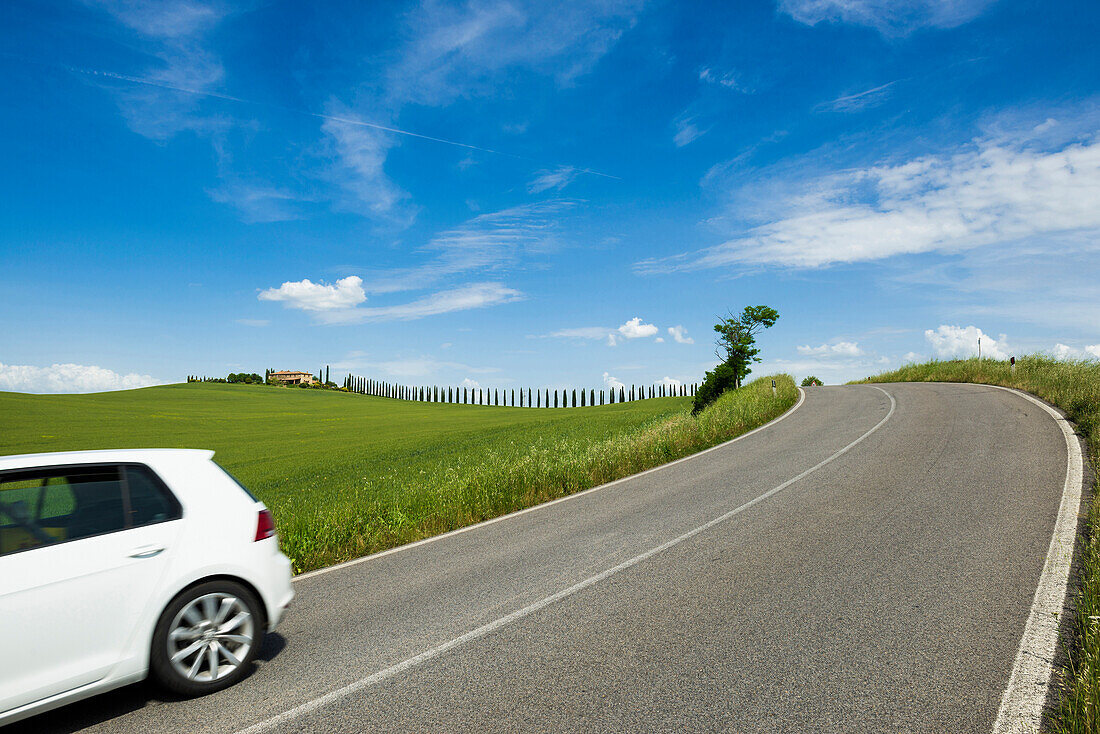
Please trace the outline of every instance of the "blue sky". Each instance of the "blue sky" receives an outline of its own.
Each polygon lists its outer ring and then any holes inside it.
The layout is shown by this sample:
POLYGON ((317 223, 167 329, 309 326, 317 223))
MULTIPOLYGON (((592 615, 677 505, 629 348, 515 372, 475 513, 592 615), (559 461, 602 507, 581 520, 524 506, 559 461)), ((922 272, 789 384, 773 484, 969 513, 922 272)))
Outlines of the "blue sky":
POLYGON ((781 321, 760 338, 765 362, 755 368, 842 382, 922 358, 970 354, 979 335, 989 356, 1045 352, 1071 358, 1100 358, 1100 52, 1100 4, 1003 0, 789 0, 706 4, 669 2, 253 3, 13 0, 0 6, 3 175, 0 179, 0 390, 85 391, 181 381, 186 375, 321 367, 405 383, 555 388, 698 380, 712 365, 715 317, 754 303, 775 306, 781 321))

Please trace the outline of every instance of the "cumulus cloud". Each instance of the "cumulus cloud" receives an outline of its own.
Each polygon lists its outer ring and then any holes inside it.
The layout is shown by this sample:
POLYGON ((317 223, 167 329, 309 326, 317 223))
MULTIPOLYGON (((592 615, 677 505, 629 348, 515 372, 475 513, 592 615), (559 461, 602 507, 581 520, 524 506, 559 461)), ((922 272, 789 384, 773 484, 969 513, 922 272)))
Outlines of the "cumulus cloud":
POLYGON ((903 363, 909 364, 916 363, 920 363, 926 361, 925 356, 912 351, 905 353, 902 359, 903 363))
POLYGON ((295 282, 285 282, 277 288, 270 288, 259 292, 259 300, 283 302, 288 307, 314 312, 350 309, 366 300, 366 296, 362 286, 362 279, 357 276, 349 276, 338 280, 334 284, 314 283, 307 279, 295 282))
POLYGON ((652 324, 643 323, 640 317, 634 317, 618 327, 618 332, 624 339, 633 339, 654 336, 658 331, 658 327, 652 324))
POLYGON ((863 355, 864 351, 859 347, 857 342, 844 341, 841 341, 830 344, 824 344, 814 347, 807 345, 797 346, 796 349, 799 354, 817 357, 855 357, 863 355))
POLYGON ((678 387, 682 384, 681 381, 666 376, 659 381, 659 383, 667 387, 678 387))
POLYGON ((458 387, 478 389, 482 386, 478 381, 468 378, 464 378, 458 387))
POLYGON ((686 344, 693 344, 694 340, 693 338, 686 336, 686 329, 681 325, 676 325, 678 326, 669 327, 668 332, 674 339, 677 343, 686 344))
POLYGON ((986 334, 979 328, 972 325, 965 327, 950 325, 941 325, 935 330, 925 330, 925 337, 931 346, 936 357, 943 358, 973 357, 978 356, 978 340, 981 339, 981 356, 994 359, 1006 359, 1010 357, 1004 333, 995 339, 986 334))
POLYGON ((615 390, 620 389, 625 387, 625 385, 622 381, 605 371, 603 374, 603 382, 608 389, 615 390))
POLYGON ((832 264, 871 261, 899 255, 929 252, 953 253, 1037 237, 1100 230, 1100 207, 1094 205, 1100 195, 1100 137, 1044 150, 1032 139, 988 139, 944 155, 936 155, 852 169, 809 179, 798 177, 753 183, 759 189, 773 190, 765 221, 714 247, 667 258, 643 261, 635 266, 639 272, 660 273, 742 265, 757 265, 814 268, 832 264))
POLYGON ((1094 345, 1088 345, 1079 349, 1059 342, 1049 351, 1056 359, 1065 360, 1095 359, 1100 358, 1100 344, 1094 345))
POLYGON ((102 367, 67 363, 42 367, 27 365, 12 365, 0 363, 0 390, 35 393, 85 393, 132 389, 164 384, 152 376, 134 373, 120 374, 102 367))

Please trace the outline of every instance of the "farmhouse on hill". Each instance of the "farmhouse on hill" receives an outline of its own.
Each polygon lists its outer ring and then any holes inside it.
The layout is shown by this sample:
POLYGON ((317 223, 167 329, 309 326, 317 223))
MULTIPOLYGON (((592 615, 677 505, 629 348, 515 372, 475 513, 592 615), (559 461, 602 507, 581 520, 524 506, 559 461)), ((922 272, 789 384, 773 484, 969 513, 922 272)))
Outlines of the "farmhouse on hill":
POLYGON ((286 384, 296 385, 299 384, 313 384, 314 380, 311 373, 300 371, 277 371, 270 374, 271 379, 286 384))

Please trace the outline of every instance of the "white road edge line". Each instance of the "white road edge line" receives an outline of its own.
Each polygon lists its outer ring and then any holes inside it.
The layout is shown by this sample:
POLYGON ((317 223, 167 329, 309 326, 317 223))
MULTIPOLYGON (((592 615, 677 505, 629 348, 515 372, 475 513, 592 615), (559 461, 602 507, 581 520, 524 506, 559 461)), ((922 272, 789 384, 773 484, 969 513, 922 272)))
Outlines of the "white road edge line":
POLYGON ((238 734, 257 734, 312 712, 347 696, 393 677, 463 644, 485 636, 513 622, 533 614, 554 603, 568 597, 681 543, 733 517, 773 496, 848 452, 882 427, 895 412, 896 402, 893 396, 878 386, 872 386, 890 399, 890 410, 876 425, 846 446, 814 466, 732 510, 669 541, 540 600, 394 665, 239 731, 238 734))
POLYGON ((805 391, 798 386, 799 399, 794 406, 776 418, 754 429, 725 442, 656 467, 594 487, 520 510, 397 547, 295 576, 291 582, 296 582, 391 555, 460 534, 481 528, 531 512, 543 509, 581 496, 599 491, 623 482, 655 472, 718 450, 772 426, 791 415, 801 407, 805 399, 805 391))
POLYGON ((1064 435, 1067 448, 1067 470, 1059 511, 1044 565, 1010 676, 993 729, 993 734, 1040 731, 1043 709, 1052 677, 1061 616, 1064 607, 1075 544, 1084 473, 1083 458, 1079 442, 1068 420, 1044 402, 1019 390, 989 385, 1015 394, 1039 406, 1052 416, 1064 435))

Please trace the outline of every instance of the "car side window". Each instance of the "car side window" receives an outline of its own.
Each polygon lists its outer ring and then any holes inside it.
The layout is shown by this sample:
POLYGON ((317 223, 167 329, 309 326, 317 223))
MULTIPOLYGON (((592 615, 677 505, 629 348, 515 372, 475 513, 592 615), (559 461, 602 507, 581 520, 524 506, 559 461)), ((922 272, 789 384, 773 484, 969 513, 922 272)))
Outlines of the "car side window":
POLYGON ((180 504, 152 471, 141 465, 86 465, 71 467, 47 467, 35 470, 22 470, 0 474, 0 556, 54 544, 96 536, 140 526, 176 519, 182 516, 180 504))
POLYGON ((129 465, 124 468, 129 498, 130 525, 134 527, 177 519, 181 516, 180 505, 148 468, 136 465, 129 465))

